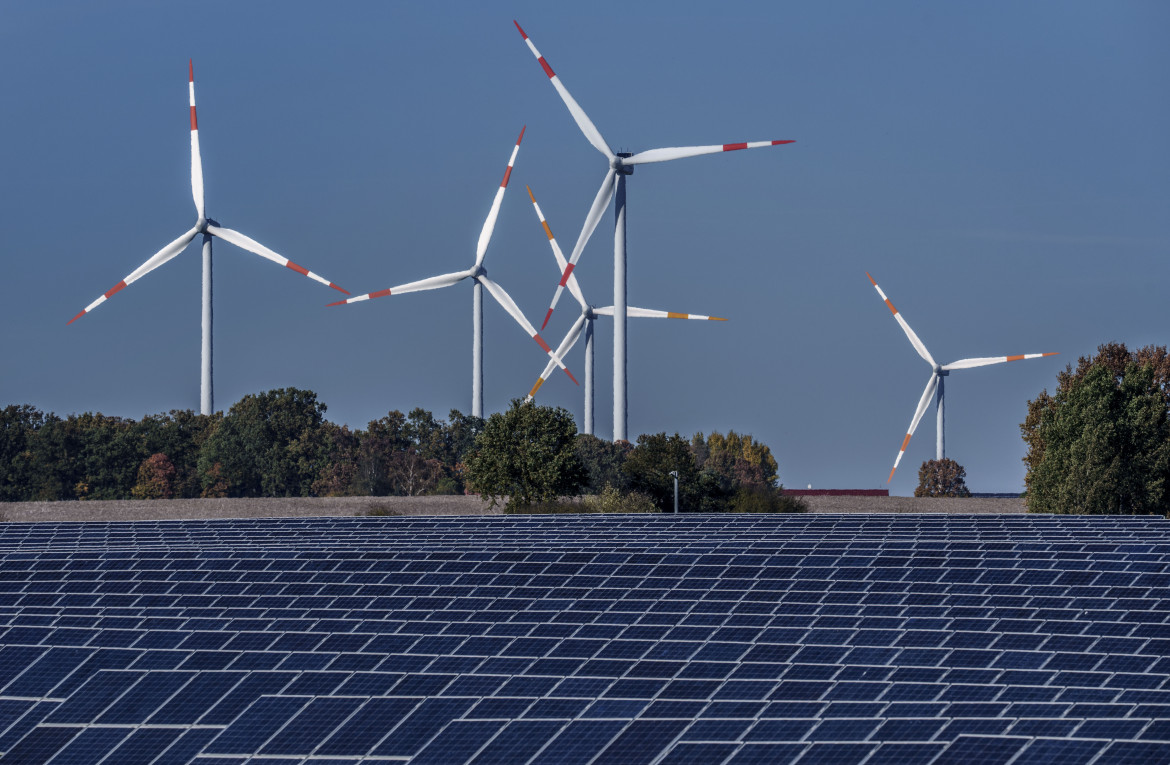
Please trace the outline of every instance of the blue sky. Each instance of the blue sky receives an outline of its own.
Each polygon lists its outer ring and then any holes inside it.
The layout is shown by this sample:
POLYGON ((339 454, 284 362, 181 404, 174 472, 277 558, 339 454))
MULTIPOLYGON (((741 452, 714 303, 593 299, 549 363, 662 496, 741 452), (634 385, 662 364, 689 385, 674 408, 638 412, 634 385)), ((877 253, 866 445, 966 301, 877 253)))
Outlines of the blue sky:
MULTIPOLYGON (((947 380, 947 447, 977 491, 1019 491, 1024 475, 1019 429, 1028 399, 1054 384, 1057 371, 1108 340, 1140 345, 1167 341, 1165 282, 1170 269, 1169 5, 1159 2, 616 3, 280 3, 8 2, 0 5, 0 244, 9 284, 2 325, 8 351, 0 381, 4 403, 26 402, 60 413, 95 411, 130 416, 198 406, 200 259, 195 246, 67 328, 67 320, 192 224, 186 90, 187 58, 194 58, 208 214, 358 294, 470 266, 480 228, 519 128, 528 127, 486 264, 536 324, 543 315, 558 274, 523 186, 530 183, 561 243, 568 251, 605 170, 511 24, 516 17, 615 150, 791 138, 796 144, 639 167, 628 183, 629 303, 643 307, 726 316, 727 324, 632 319, 629 325, 629 432, 741 430, 771 445, 786 486, 882 488, 928 373, 864 276, 871 272, 938 360, 1059 350, 1061 357, 958 372, 947 380)), ((223 409, 247 393, 288 385, 316 390, 333 420, 359 427, 393 409, 470 410, 471 285, 326 309, 337 293, 230 245, 216 243, 216 404, 223 409)), ((485 406, 495 412, 528 391, 544 363, 542 354, 495 303, 485 304, 485 406)), ((612 211, 603 220, 576 270, 587 297, 600 306, 612 302, 612 211)), ((920 462, 934 455, 933 413, 920 425, 890 489, 911 494, 920 462)), ((598 324, 598 434, 611 433, 612 329, 598 324)), ((540 400, 582 414, 582 392, 560 374, 542 388, 540 400)), ((566 299, 545 334, 554 345, 576 317, 566 299)), ((584 366, 580 347, 565 360, 579 378, 584 366)))

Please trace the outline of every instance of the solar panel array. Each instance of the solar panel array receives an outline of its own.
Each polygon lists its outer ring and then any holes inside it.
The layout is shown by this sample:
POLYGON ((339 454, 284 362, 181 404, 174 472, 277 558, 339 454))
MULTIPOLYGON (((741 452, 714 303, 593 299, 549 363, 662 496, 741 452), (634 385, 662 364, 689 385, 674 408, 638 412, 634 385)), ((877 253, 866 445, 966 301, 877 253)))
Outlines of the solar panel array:
POLYGON ((659 515, 285 519, 67 524, 0 525, 0 754, 15 763, 552 763, 1045 763, 1170 763, 1170 524, 1161 518, 1060 516, 659 515))

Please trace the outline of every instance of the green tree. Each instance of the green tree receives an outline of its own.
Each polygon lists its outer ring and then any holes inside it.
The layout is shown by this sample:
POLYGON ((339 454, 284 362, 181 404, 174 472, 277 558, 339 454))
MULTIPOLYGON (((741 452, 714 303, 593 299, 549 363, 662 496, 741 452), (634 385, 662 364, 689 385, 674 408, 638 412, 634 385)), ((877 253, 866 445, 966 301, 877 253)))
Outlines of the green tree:
POLYGON ((1132 355, 1121 345, 1100 346, 1097 358, 1080 360, 1075 374, 1069 366, 1059 377, 1055 396, 1044 392, 1029 404, 1029 415, 1021 427, 1025 442, 1029 445, 1026 501, 1030 512, 1069 513, 1165 513, 1170 511, 1170 435, 1168 371, 1165 348, 1148 347, 1132 355))
POLYGON ((173 488, 175 498, 198 498, 202 489, 198 465, 199 454, 203 444, 219 425, 223 417, 222 412, 204 416, 191 410, 173 410, 166 414, 147 415, 137 423, 136 430, 142 442, 142 451, 146 454, 165 454, 175 469, 173 488))
POLYGON ((965 483, 965 469, 955 461, 948 458, 940 460, 925 460, 919 470, 919 483, 914 492, 914 497, 969 497, 970 493, 965 483))
POLYGON ((629 489, 647 495, 662 512, 672 512, 674 483, 670 471, 679 471, 679 512, 700 512, 709 509, 705 497, 710 497, 712 480, 709 476, 700 485, 698 468, 688 442, 678 435, 668 436, 664 433, 639 435, 636 445, 630 452, 622 468, 627 477, 629 489))
POLYGON ((322 467, 318 456, 310 453, 320 441, 316 432, 322 425, 326 408, 312 391, 284 388, 246 396, 234 405, 202 447, 198 462, 204 490, 222 484, 228 496, 248 497, 267 496, 308 496, 322 467))
POLYGON ((627 441, 609 442, 590 434, 579 434, 576 439, 575 451, 584 468, 586 475, 583 492, 592 495, 600 495, 607 486, 621 492, 628 490, 629 477, 623 472, 623 466, 633 446, 627 441))
POLYGON ((485 496, 493 508, 501 497, 508 496, 507 508, 530 505, 535 502, 550 502, 561 496, 575 494, 586 476, 574 449, 576 428, 572 415, 564 409, 539 406, 516 398, 506 413, 493 413, 476 439, 474 451, 466 457, 466 473, 471 486, 485 496))

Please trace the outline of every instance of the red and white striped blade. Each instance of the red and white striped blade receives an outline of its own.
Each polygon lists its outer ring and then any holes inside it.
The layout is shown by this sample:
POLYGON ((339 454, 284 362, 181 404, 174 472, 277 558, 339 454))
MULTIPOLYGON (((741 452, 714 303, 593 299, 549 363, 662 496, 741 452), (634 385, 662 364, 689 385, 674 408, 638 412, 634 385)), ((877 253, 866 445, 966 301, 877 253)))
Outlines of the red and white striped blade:
MULTIPOLYGON (((648 318, 685 319, 694 320, 727 321, 725 318, 695 314, 663 311, 659 310, 627 306, 627 317, 648 318)), ((613 307, 609 306, 611 313, 613 307)), ((600 309, 597 313, 601 313, 600 309)))
POLYGON ((348 304, 360 302, 376 298, 442 288, 451 286, 471 276, 474 270, 468 270, 431 277, 421 280, 349 298, 345 300, 329 304, 331 306, 348 304))
POLYGON ((918 425, 927 410, 936 390, 939 377, 932 371, 930 378, 920 400, 909 428, 905 436, 887 482, 890 482, 905 452, 910 440, 918 425))
POLYGON ((570 278, 585 247, 606 209, 615 191, 615 183, 616 171, 611 167, 607 173, 591 207, 570 257, 559 282, 542 326, 546 326, 558 302, 564 288, 570 278))
POLYGON ((476 266, 481 265, 485 256, 495 227, 502 202, 526 127, 522 129, 514 146, 504 175, 493 201, 492 206, 485 221, 477 244, 476 257, 476 266))
POLYGON ((199 228, 194 228, 165 246, 116 285, 90 304, 81 312, 72 318, 67 324, 71 324, 82 316, 91 311, 111 297, 146 274, 164 264, 178 255, 193 239, 199 232, 199 228))
POLYGON ((1056 352, 1049 353, 1027 354, 1008 356, 973 358, 960 360, 943 366, 942 369, 946 371, 978 367, 1021 360, 1040 358, 1059 354, 1056 352))
POLYGON ((193 72, 193 60, 189 60, 189 90, 191 161, 191 181, 193 197, 199 220, 205 219, 205 209, 204 186, 196 111, 193 72))
POLYGON ((237 246, 274 262, 348 295, 348 291, 333 283, 317 274, 310 271, 271 250, 247 236, 233 230, 212 225, 207 225, 207 232, 237 246))
POLYGON ((651 163, 724 152, 794 143, 794 140, 773 140, 766 141, 688 147, 673 147, 647 150, 621 160, 622 164, 629 165, 651 163))
MULTIPOLYGON (((566 335, 554 353, 557 358, 564 358, 578 340, 587 321, 586 314, 582 313, 566 335)), ((551 375, 557 364, 551 357, 545 368, 525 399, 527 401, 532 400, 540 388, 551 375)))
POLYGON ((922 358, 933 367, 936 363, 922 342, 910 327, 869 273, 867 271, 867 276, 877 292, 893 315, 895 319, 901 327, 915 349, 922 358))
MULTIPOLYGON (((568 262, 559 246, 543 213, 536 200, 530 187, 526 186, 528 192, 536 213, 549 242, 560 273, 564 274, 568 266, 568 262)), ((580 305, 584 312, 588 307, 576 278, 569 268, 567 283, 568 288, 580 305)), ((541 329, 544 329, 551 315, 552 309, 549 309, 541 329)))
POLYGON ((518 23, 514 20, 515 25, 533 54, 541 65, 545 73, 567 107, 576 123, 589 142, 600 152, 609 159, 613 159, 615 155, 588 116, 571 95, 518 23))
POLYGON ((517 305, 502 287, 482 274, 475 278, 484 286, 493 297, 516 321, 567 375, 576 383, 576 380, 558 355, 556 355, 519 309, 517 305))

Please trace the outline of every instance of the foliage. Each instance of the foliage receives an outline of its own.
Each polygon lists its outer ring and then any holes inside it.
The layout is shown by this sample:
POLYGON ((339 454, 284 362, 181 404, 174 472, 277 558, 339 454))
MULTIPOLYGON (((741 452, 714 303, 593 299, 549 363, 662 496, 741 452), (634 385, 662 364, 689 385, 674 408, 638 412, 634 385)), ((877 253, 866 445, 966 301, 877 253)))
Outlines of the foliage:
POLYGON ((611 485, 606 485, 599 494, 584 497, 582 503, 584 512, 589 513, 618 514, 641 513, 655 513, 660 511, 648 495, 634 491, 624 492, 611 485))
POLYGON ((142 462, 138 470, 138 476, 137 483, 131 491, 131 496, 135 499, 170 499, 174 497, 176 469, 166 454, 156 453, 142 462))
POLYGON ((807 502, 798 497, 785 495, 782 489, 768 486, 751 485, 738 488, 728 504, 728 511, 738 513, 801 513, 810 511, 807 502))
POLYGON ((1030 512, 1091 514, 1166 513, 1170 508, 1170 367, 1164 347, 1149 346, 1131 354, 1122 344, 1100 345, 1097 358, 1080 358, 1076 372, 1069 367, 1059 375, 1056 394, 1043 393, 1029 404, 1028 416, 1021 428, 1029 448, 1026 502, 1030 512))
POLYGON ((582 490, 586 494, 600 494, 607 486, 623 491, 628 489, 628 478, 622 468, 633 446, 627 441, 609 442, 590 434, 581 434, 576 437, 575 451, 584 468, 587 476, 582 490))
POLYGON ((955 461, 948 458, 940 460, 933 459, 924 461, 919 471, 919 483, 914 493, 914 497, 969 497, 970 493, 965 483, 965 469, 955 461))
POLYGON ((650 435, 644 434, 638 437, 636 445, 630 452, 623 466, 623 470, 627 476, 629 489, 647 495, 661 512, 673 512, 674 481, 670 471, 678 471, 680 512, 699 512, 703 510, 702 499, 707 490, 706 482, 701 489, 698 479, 699 473, 693 454, 687 441, 677 434, 668 437, 664 432, 650 435))
POLYGON ((547 502, 576 492, 585 478, 584 471, 574 449, 576 428, 571 414, 564 409, 539 406, 516 398, 507 412, 492 414, 475 441, 474 451, 466 457, 466 475, 471 485, 488 499, 493 508, 503 496, 508 497, 507 506, 547 502))

